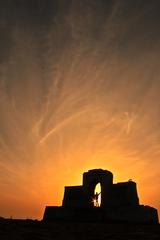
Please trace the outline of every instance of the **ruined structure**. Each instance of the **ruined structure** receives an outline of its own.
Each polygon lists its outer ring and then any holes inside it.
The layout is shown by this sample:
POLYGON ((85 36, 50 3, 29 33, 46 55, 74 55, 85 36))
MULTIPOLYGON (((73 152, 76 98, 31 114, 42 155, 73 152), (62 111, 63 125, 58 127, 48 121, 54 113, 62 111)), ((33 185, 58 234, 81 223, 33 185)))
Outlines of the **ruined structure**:
POLYGON ((43 219, 47 221, 53 220, 55 221, 59 220, 84 221, 95 221, 118 222, 125 222, 148 223, 158 223, 158 214, 156 209, 148 206, 140 205, 138 196, 137 192, 136 183, 131 180, 127 182, 122 182, 113 184, 113 175, 110 171, 99 169, 94 169, 84 173, 83 176, 83 184, 80 186, 69 186, 65 187, 64 197, 63 200, 62 207, 58 207, 48 206, 46 207, 43 219), (101 204, 98 208, 94 206, 94 196, 95 187, 99 182, 101 186, 101 204))

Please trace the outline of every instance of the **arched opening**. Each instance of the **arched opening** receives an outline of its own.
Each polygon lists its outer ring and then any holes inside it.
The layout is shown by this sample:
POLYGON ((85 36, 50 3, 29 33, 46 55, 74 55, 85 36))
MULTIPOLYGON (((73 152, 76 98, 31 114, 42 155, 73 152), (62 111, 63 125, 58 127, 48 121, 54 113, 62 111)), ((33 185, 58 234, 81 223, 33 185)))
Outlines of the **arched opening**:
POLYGON ((100 207, 101 205, 101 184, 99 183, 97 184, 96 185, 94 190, 93 203, 94 207, 100 207))

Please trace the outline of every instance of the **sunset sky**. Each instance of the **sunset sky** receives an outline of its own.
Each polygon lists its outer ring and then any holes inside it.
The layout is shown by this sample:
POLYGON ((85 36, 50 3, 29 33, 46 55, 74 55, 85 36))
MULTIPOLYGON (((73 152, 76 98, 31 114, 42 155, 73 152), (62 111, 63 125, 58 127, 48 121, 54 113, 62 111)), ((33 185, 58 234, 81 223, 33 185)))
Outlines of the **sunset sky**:
POLYGON ((95 168, 106 169, 114 173, 114 182, 136 180, 140 202, 160 209, 160 0, 30 0, 0 0, 0 7, 0 216, 18 218, 42 218, 45 205, 61 205, 65 185, 81 185, 82 172, 95 168))

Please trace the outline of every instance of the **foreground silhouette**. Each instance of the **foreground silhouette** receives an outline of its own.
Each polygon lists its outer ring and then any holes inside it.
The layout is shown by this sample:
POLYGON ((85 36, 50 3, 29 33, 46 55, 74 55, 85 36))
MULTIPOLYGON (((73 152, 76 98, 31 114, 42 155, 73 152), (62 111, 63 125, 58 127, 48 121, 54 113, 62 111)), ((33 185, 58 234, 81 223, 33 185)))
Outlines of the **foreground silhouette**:
MULTIPOLYGON (((80 186, 69 186, 65 187, 64 197, 63 200, 62 207, 47 206, 44 213, 43 220, 46 221, 56 221, 60 220, 65 221, 92 221, 117 222, 140 223, 158 223, 158 214, 156 209, 152 207, 148 206, 140 205, 138 196, 137 192, 136 183, 131 180, 127 182, 122 182, 113 184, 113 175, 110 171, 99 169, 94 169, 84 173, 83 176, 83 184, 80 186), (94 191, 95 187, 99 182, 101 185, 101 206, 95 207, 93 200, 95 196, 94 191)), ((96 195, 97 199, 99 197, 96 195)))
POLYGON ((70 240, 92 240, 123 240, 160 240, 160 225, 158 224, 153 225, 135 224, 113 224, 104 222, 98 223, 92 222, 71 222, 67 221, 59 222, 50 222, 50 223, 42 221, 24 220, 20 220, 8 219, 0 220, 0 240, 65 240, 63 239, 70 240))

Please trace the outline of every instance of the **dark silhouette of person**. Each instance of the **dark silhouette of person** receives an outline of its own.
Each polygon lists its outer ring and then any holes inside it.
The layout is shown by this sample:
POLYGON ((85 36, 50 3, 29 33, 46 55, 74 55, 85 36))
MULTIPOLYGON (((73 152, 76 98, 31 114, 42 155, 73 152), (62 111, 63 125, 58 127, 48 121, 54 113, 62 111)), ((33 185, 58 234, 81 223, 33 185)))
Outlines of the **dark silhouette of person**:
POLYGON ((98 195, 99 196, 101 192, 100 193, 96 192, 93 197, 94 205, 94 206, 99 207, 98 199, 98 195))

